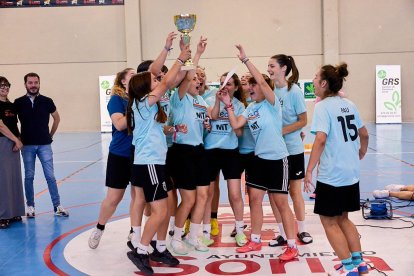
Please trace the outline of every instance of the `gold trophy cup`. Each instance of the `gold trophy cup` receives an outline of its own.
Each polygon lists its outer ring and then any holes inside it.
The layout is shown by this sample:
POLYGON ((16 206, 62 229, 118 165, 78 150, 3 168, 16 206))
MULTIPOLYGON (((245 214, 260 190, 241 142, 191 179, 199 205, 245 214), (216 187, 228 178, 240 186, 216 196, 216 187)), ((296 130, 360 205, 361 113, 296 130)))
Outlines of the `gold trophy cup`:
MULTIPOLYGON (((182 38, 185 45, 190 44, 191 37, 190 32, 194 29, 196 21, 196 15, 194 14, 180 14, 174 16, 174 22, 177 28, 177 30, 183 34, 182 38)), ((188 59, 184 64, 184 66, 182 66, 182 70, 190 70, 194 69, 194 64, 193 64, 191 59, 188 59)))

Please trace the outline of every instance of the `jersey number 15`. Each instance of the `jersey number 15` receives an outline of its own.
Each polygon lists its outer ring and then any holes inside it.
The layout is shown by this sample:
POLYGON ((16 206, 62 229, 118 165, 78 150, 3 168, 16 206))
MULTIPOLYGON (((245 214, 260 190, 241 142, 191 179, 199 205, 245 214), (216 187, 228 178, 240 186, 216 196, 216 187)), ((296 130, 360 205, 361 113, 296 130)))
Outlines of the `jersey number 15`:
POLYGON ((341 125, 344 138, 345 142, 348 142, 348 134, 352 141, 356 140, 358 136, 358 131, 357 127, 354 123, 350 122, 355 119, 355 116, 353 115, 347 115, 345 116, 338 116, 337 119, 340 123, 341 125))

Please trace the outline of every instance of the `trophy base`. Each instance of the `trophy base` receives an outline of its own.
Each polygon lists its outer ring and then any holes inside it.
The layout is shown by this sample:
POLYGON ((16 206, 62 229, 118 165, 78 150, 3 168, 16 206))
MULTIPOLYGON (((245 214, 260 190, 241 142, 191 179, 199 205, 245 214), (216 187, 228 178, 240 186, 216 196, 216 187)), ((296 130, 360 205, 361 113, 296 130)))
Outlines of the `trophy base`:
POLYGON ((196 69, 194 68, 196 67, 192 64, 186 65, 186 64, 182 66, 181 69, 183 71, 188 71, 196 69))

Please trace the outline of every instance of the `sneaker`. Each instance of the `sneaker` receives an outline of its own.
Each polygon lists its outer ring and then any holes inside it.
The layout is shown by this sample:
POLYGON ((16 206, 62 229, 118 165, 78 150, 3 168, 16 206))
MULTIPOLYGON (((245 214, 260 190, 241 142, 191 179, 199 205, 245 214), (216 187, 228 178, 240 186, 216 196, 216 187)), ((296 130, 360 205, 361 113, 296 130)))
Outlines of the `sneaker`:
POLYGON ((212 218, 210 222, 211 226, 211 235, 213 236, 217 236, 219 233, 219 226, 217 218, 212 218))
POLYGON ((55 212, 55 216, 68 217, 69 215, 68 211, 67 211, 60 205, 56 207, 55 212))
POLYGON ((369 269, 367 263, 363 261, 363 262, 360 263, 357 268, 358 269, 358 273, 361 274, 367 274, 369 273, 369 269))
POLYGON ((193 247, 196 251, 205 252, 209 251, 208 247, 204 244, 200 238, 195 239, 197 240, 192 240, 188 238, 187 238, 183 240, 185 241, 184 242, 191 247, 193 247))
POLYGON ((248 241, 246 235, 244 233, 240 233, 235 235, 235 239, 238 246, 241 247, 245 245, 248 241))
POLYGON ((90 248, 92 249, 96 249, 98 247, 99 243, 104 231, 100 230, 95 227, 92 232, 89 238, 88 243, 90 248))
POLYGON ((173 237, 174 235, 174 230, 169 230, 168 234, 169 234, 170 237, 173 237))
POLYGON ((283 246, 287 245, 287 240, 285 239, 280 235, 277 236, 277 237, 273 239, 269 242, 269 246, 272 247, 283 246))
POLYGON ((240 253, 244 253, 252 251, 260 251, 262 246, 261 243, 258 243, 248 240, 246 244, 241 247, 237 248, 236 251, 236 252, 240 253))
POLYGON ((313 239, 311 235, 307 232, 303 232, 301 233, 297 233, 297 236, 300 241, 305 244, 308 244, 313 242, 313 239))
POLYGON ((292 260, 296 257, 298 256, 298 249, 295 247, 291 247, 287 246, 285 250, 279 257, 280 260, 284 261, 288 261, 292 260))
POLYGON ((182 240, 179 240, 172 238, 170 244, 173 251, 175 253, 179 255, 187 255, 188 253, 188 249, 182 240))
POLYGON ((391 184, 386 186, 385 185, 384 190, 386 190, 396 192, 400 191, 402 187, 403 188, 406 186, 404 185, 395 184, 391 184))
POLYGON ((33 206, 28 206, 27 208, 26 217, 29 218, 34 218, 35 216, 35 207, 33 206))
POLYGON ((387 190, 374 190, 373 193, 373 197, 377 199, 380 199, 389 197, 389 192, 391 191, 387 190))
POLYGON ((203 237, 200 237, 201 241, 204 245, 208 247, 211 246, 214 242, 214 240, 209 238, 205 236, 201 236, 203 237))
POLYGON ((130 240, 129 242, 128 240, 127 244, 128 248, 133 251, 135 248, 130 240))
POLYGON ((359 273, 357 268, 355 266, 355 268, 351 270, 347 270, 342 266, 340 266, 340 268, 334 271, 328 273, 329 276, 359 276, 359 273))
POLYGON ((149 263, 149 255, 147 254, 138 254, 135 249, 134 251, 131 251, 127 252, 127 255, 130 260, 135 264, 138 269, 146 275, 152 275, 155 273, 154 272, 149 263))
POLYGON ((165 264, 169 266, 176 266, 180 264, 179 260, 172 255, 166 248, 165 251, 161 252, 160 252, 155 248, 153 252, 149 255, 151 260, 157 262, 159 262, 165 264))
MULTIPOLYGON (((230 235, 230 237, 235 237, 237 233, 236 228, 234 227, 230 235)), ((247 227, 247 225, 244 225, 243 228, 246 229, 247 227)))
POLYGON ((153 249, 157 249, 156 248, 157 241, 156 240, 152 240, 151 239, 150 244, 153 249))

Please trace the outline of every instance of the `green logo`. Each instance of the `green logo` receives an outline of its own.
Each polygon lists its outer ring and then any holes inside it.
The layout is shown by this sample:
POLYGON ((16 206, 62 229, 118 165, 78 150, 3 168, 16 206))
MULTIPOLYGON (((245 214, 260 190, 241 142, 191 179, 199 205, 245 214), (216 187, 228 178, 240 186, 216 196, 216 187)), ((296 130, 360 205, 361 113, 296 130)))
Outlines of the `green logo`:
POLYGON ((384 104, 385 108, 391 111, 395 111, 398 109, 396 108, 401 108, 401 104, 400 93, 399 95, 398 91, 394 91, 392 95, 392 101, 384 102, 384 104))
POLYGON ((103 89, 107 89, 111 86, 110 85, 109 81, 105 80, 101 82, 101 88, 103 89))
POLYGON ((386 76, 386 71, 384 70, 379 70, 377 74, 377 75, 380 79, 384 79, 386 76))
POLYGON ((305 82, 304 85, 304 95, 305 99, 315 99, 316 97, 314 91, 315 93, 315 89, 313 83, 314 82, 305 82))

